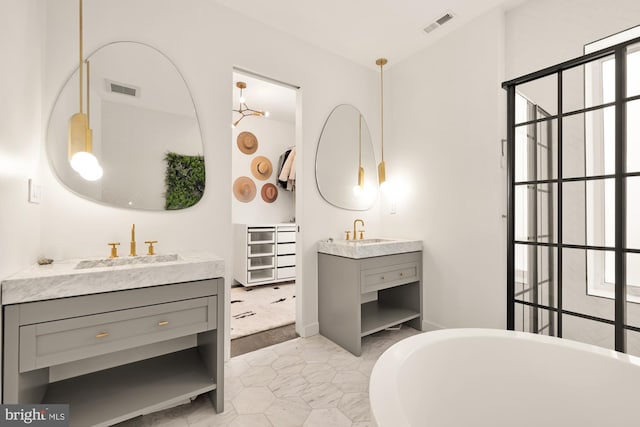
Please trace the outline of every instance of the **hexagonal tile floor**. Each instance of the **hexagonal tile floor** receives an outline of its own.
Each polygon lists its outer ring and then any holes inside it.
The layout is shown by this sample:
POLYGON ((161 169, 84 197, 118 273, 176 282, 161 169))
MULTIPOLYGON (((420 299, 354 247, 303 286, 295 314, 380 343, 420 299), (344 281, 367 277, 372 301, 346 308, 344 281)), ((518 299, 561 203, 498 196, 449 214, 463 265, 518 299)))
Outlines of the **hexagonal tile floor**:
POLYGON ((207 397, 201 395, 191 403, 121 423, 120 427, 130 426, 203 427, 238 427, 242 426, 255 427, 365 427, 374 425, 370 417, 368 389, 370 373, 378 357, 395 342, 420 332, 405 326, 398 331, 382 331, 364 338, 362 357, 357 357, 320 335, 307 338, 299 338, 232 358, 226 365, 225 412, 217 415, 207 397))

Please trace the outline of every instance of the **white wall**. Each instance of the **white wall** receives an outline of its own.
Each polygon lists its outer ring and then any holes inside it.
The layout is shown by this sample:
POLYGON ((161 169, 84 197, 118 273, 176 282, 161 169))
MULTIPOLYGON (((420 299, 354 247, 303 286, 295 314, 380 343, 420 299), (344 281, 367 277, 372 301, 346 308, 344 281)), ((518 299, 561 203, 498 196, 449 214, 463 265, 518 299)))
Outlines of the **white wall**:
POLYGON ((165 180, 167 169, 166 153, 172 152, 182 155, 203 155, 203 150, 199 127, 195 116, 188 116, 103 100, 101 104, 101 152, 99 156, 105 174, 100 181, 102 188, 102 199, 124 206, 130 201, 141 209, 164 209, 166 198, 166 187, 165 180))
POLYGON ((612 2, 597 0, 537 0, 526 2, 506 13, 506 75, 508 80, 582 55, 584 45, 639 24, 640 2, 633 0, 616 0, 612 2))
POLYGON ((41 155, 41 146, 43 138, 41 108, 42 96, 43 48, 42 32, 44 24, 44 14, 39 0, 3 0, 0 16, 2 64, 0 91, 3 100, 0 104, 0 206, 0 280, 34 262, 38 256, 47 254, 40 249, 40 221, 41 205, 28 203, 28 178, 40 181, 41 155))
POLYGON ((247 117, 233 130, 231 143, 232 159, 232 181, 241 176, 247 176, 253 180, 256 185, 256 196, 252 201, 245 203, 238 200, 232 195, 232 222, 240 224, 263 224, 289 222, 295 216, 294 193, 284 189, 277 184, 279 157, 289 148, 295 146, 295 124, 258 117, 247 117), (254 177, 251 171, 252 160, 258 156, 264 156, 270 160, 273 172, 267 180, 259 180, 254 177), (240 151, 237 146, 237 135, 244 131, 252 132, 258 140, 258 148, 254 154, 246 154, 240 151), (265 202, 261 196, 262 186, 267 183, 274 184, 278 190, 277 199, 271 203, 265 202))
MULTIPOLYGON (((335 209, 322 200, 316 188, 313 176, 316 145, 324 120, 334 106, 341 103, 351 103, 361 110, 373 129, 377 128, 377 76, 375 72, 313 47, 221 7, 209 0, 191 0, 179 2, 168 0, 111 1, 87 0, 85 4, 85 49, 90 52, 105 43, 117 40, 131 40, 145 42, 163 51, 179 68, 192 92, 202 129, 206 162, 207 189, 201 202, 192 208, 177 212, 145 212, 107 207, 81 199, 63 188, 48 168, 44 167, 46 203, 42 207, 42 248, 50 257, 61 258, 108 255, 108 241, 126 241, 130 224, 135 222, 140 239, 158 239, 158 251, 208 250, 227 260, 227 286, 231 283, 232 262, 231 195, 231 130, 229 123, 233 87, 232 73, 235 66, 301 87, 299 126, 296 130, 298 141, 298 167, 297 220, 301 227, 299 249, 304 259, 298 275, 301 291, 298 299, 298 332, 305 335, 317 332, 317 276, 315 242, 321 238, 338 237, 351 225, 356 215, 352 212, 335 209)), ((41 1, 37 4, 47 8, 46 61, 47 69, 43 110, 48 115, 58 90, 75 65, 77 53, 77 2, 73 0, 41 1)), ((377 210, 357 214, 364 218, 371 233, 379 229, 377 210)))
MULTIPOLYGON (((43 45, 42 32, 44 16, 37 0, 3 0, 0 16, 0 48, 3 64, 0 73, 0 91, 3 100, 0 105, 0 281, 33 262, 42 254, 40 250, 40 205, 28 203, 28 178, 40 182, 40 153, 42 133, 41 105, 42 101, 43 45)), ((0 340, 0 353, 2 353, 2 340, 0 340)), ((0 315, 0 332, 3 327, 0 315)), ((2 398, 2 391, 0 386, 0 402, 2 398)), ((3 369, 0 365, 0 379, 3 369)))
POLYGON ((499 86, 503 76, 503 11, 496 9, 448 36, 435 45, 394 66, 389 73, 391 100, 388 106, 392 116, 391 129, 385 149, 388 176, 401 186, 402 194, 396 202, 397 214, 391 216, 389 203, 383 208, 384 229, 390 234, 423 239, 424 243, 424 296, 426 327, 486 327, 501 328, 505 326, 506 296, 505 223, 501 216, 504 204, 504 171, 500 167, 500 141, 503 123, 503 95, 499 86))

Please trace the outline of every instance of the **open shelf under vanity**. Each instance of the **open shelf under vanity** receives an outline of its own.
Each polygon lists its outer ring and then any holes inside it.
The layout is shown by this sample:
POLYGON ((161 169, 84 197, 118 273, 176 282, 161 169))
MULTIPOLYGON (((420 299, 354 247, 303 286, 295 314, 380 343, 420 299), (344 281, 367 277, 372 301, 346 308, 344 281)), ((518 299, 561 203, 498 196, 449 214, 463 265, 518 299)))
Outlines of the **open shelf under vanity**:
POLYGON ((192 348, 173 353, 52 383, 48 387, 42 403, 53 403, 69 404, 71 409, 73 424, 82 426, 111 425, 141 415, 148 414, 185 401, 197 395, 215 390, 217 385, 206 368, 196 348, 192 348))

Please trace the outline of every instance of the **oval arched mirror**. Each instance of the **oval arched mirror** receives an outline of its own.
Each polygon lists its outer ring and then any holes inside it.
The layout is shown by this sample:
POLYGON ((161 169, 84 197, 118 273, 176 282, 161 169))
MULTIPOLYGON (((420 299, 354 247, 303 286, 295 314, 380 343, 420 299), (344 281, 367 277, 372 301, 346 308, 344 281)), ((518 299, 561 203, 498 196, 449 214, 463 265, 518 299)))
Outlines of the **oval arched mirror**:
POLYGON ((377 196, 377 172, 375 158, 369 130, 364 119, 358 109, 351 105, 344 104, 336 106, 325 122, 320 138, 316 155, 316 181, 319 192, 326 201, 337 207, 350 210, 366 210, 372 208, 377 196), (361 167, 364 173, 364 181, 360 181, 359 171, 361 167))
POLYGON ((68 142, 68 119, 79 110, 79 93, 78 68, 68 79, 59 94, 49 119, 47 134, 47 151, 50 163, 60 181, 70 190, 88 199, 113 206, 151 210, 180 209, 195 205, 203 195, 205 180, 203 146, 200 129, 192 97, 184 79, 174 64, 163 53, 152 47, 138 42, 114 42, 101 47, 86 58, 90 63, 89 96, 89 120, 93 135, 93 153, 98 159, 104 171, 102 178, 96 181, 87 181, 72 169, 69 163, 68 142))

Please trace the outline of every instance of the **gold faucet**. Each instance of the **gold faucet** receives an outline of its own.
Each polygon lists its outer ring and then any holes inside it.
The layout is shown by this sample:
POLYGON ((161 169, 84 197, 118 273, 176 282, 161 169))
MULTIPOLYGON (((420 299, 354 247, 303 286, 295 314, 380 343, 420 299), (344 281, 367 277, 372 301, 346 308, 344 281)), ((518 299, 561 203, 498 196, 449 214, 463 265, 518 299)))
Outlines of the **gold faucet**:
POLYGON ((118 257, 117 246, 121 244, 118 242, 111 242, 107 244, 111 246, 111 253, 110 258, 116 258, 118 257))
POLYGON ((137 256, 136 251, 135 231, 135 224, 132 224, 131 235, 130 249, 130 253, 129 256, 137 256))
MULTIPOLYGON (((364 228, 365 222, 361 219, 355 219, 353 225, 353 240, 357 240, 357 223, 360 222, 364 228)), ((364 239, 363 238, 363 234, 364 230, 361 230, 360 233, 360 240, 364 239)))
POLYGON ((149 241, 145 241, 144 243, 148 245, 148 250, 147 255, 151 256, 154 255, 155 255, 154 244, 158 243, 158 241, 156 240, 151 240, 149 241))

